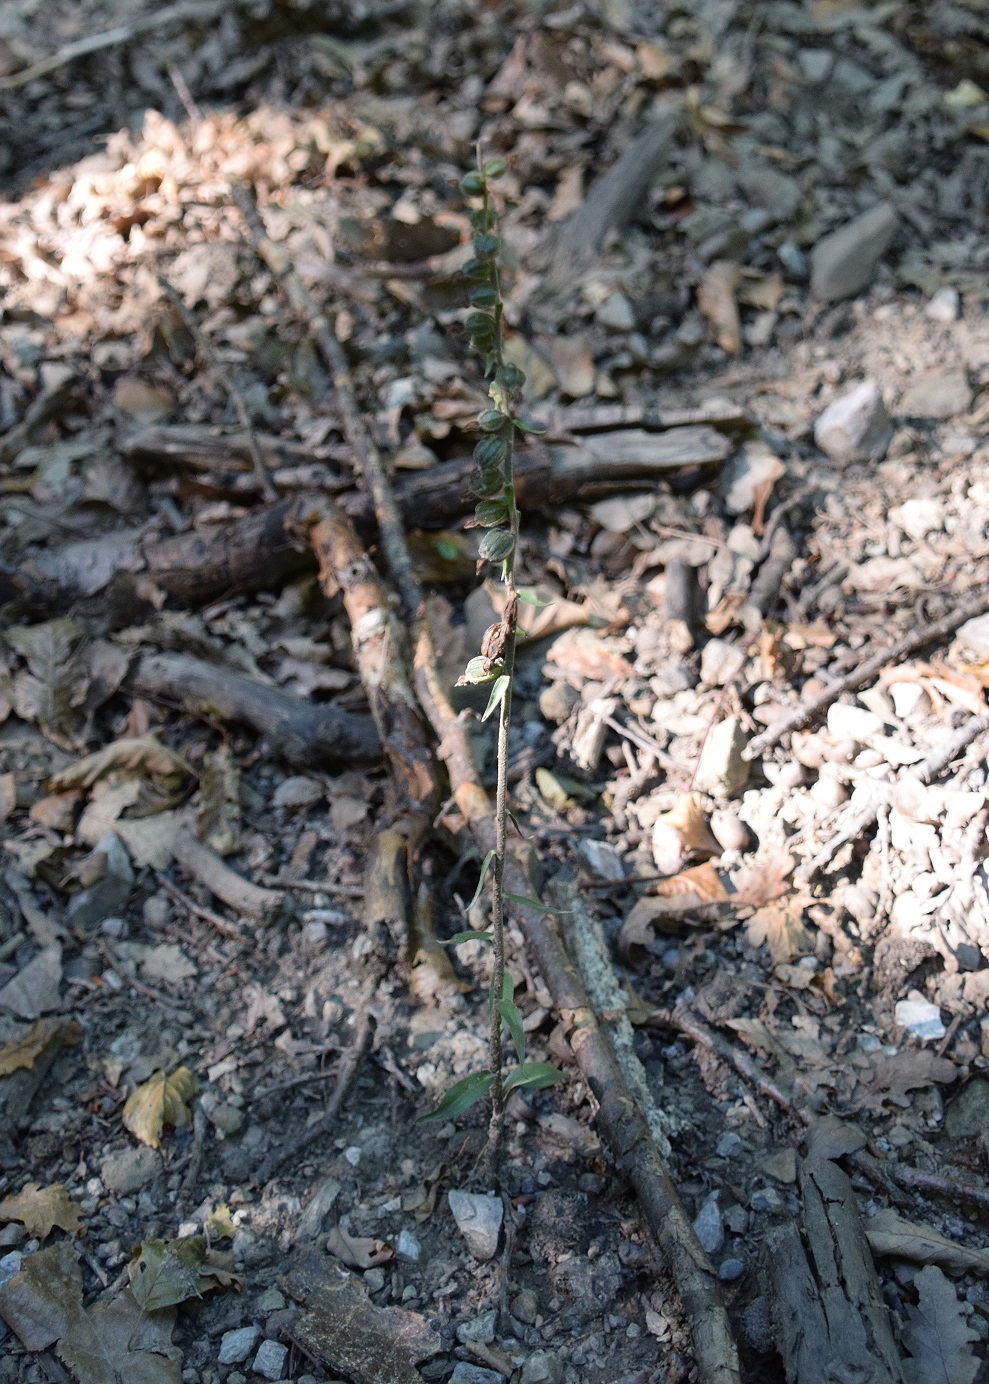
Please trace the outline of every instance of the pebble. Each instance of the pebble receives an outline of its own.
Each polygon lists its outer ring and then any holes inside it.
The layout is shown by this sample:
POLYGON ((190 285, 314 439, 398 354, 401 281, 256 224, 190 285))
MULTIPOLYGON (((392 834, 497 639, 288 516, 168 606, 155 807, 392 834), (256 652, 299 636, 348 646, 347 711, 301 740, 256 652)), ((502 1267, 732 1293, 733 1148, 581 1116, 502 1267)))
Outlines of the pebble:
POLYGON ((716 1155, 723 1158, 736 1158, 743 1153, 745 1146, 741 1138, 731 1130, 722 1135, 716 1147, 716 1155))
POLYGON ((272 1312, 286 1308, 286 1299, 279 1289, 275 1287, 269 1287, 258 1300, 258 1310, 263 1313, 272 1312))
POLYGON ((778 1212, 783 1210, 783 1202, 778 1192, 769 1186, 755 1190, 750 1199, 750 1206, 753 1211, 760 1212, 778 1212))
POLYGON ((0 1287, 2 1287, 21 1272, 24 1255, 18 1251, 12 1251, 0 1258, 0 1287))
POLYGON ((615 290, 602 303, 595 314, 597 322, 608 329, 616 331, 632 331, 636 324, 635 314, 631 303, 623 292, 615 290))
POLYGON ((448 1195, 449 1204, 456 1223, 472 1254, 478 1259, 484 1261, 493 1258, 497 1251, 504 1211, 501 1199, 495 1196, 470 1193, 458 1190, 451 1190, 448 1195))
POLYGON ((740 650, 734 645, 719 638, 711 638, 702 650, 700 673, 702 683, 709 687, 721 687, 736 675, 745 659, 744 651, 740 650))
POLYGON ((580 840, 577 844, 578 853, 582 856, 595 875, 602 879, 616 882, 625 879, 625 868, 623 858, 612 843, 591 838, 580 840))
POLYGON ((878 384, 872 380, 867 380, 837 398, 819 415, 814 428, 815 442, 821 451, 838 463, 881 459, 892 436, 892 425, 878 384))
POLYGON ((802 280, 806 279, 809 267, 807 257, 797 244, 792 241, 786 241, 777 248, 777 256, 783 266, 792 277, 802 280))
POLYGON ((558 1356, 551 1352, 539 1350, 528 1357, 523 1366, 519 1384, 562 1384, 564 1377, 563 1365, 558 1356))
POLYGON ((512 1302, 510 1308, 512 1316, 518 1321, 527 1325, 531 1325, 535 1323, 538 1313, 538 1300, 537 1295, 532 1289, 522 1289, 512 1302))
POLYGON ((981 661, 989 658, 989 613, 971 618, 959 627, 956 637, 968 653, 981 661))
POLYGON ((870 285, 874 278, 880 261, 889 247, 898 226, 898 215, 890 204, 882 202, 819 240, 811 252, 811 292, 816 299, 829 302, 854 296, 870 285))
POLYGON ((925 539, 930 533, 942 530, 944 519, 944 505, 941 500, 933 498, 917 498, 908 500, 890 510, 889 517, 896 524, 910 537, 918 541, 925 539))
POLYGON ((449 1378, 448 1384, 503 1384, 503 1378, 501 1374, 495 1371, 466 1362, 462 1361, 457 1363, 452 1374, 449 1378))
POLYGON ((364 1272, 364 1282, 366 1287, 372 1292, 378 1292, 385 1286, 385 1275, 383 1270, 379 1267, 371 1267, 364 1272))
POLYGON ((739 1235, 743 1234, 748 1230, 749 1214, 745 1207, 738 1204, 734 1204, 726 1209, 723 1217, 726 1227, 731 1233, 739 1235))
POLYGON ((539 699, 539 710, 544 719, 555 724, 562 724, 567 721, 571 713, 580 701, 580 693, 568 683, 555 681, 541 691, 539 699))
POLYGON ((835 59, 833 53, 826 49, 801 49, 797 56, 801 74, 810 83, 816 84, 825 80, 830 74, 834 66, 835 59))
POLYGON ((261 1344, 253 1363, 253 1372, 271 1381, 278 1381, 282 1379, 289 1349, 283 1344, 271 1339, 266 1339, 261 1344))
POLYGON ((795 1183, 797 1174, 797 1161, 795 1149, 787 1148, 778 1151, 763 1160, 760 1166, 765 1173, 778 1181, 789 1184, 795 1183))
POLYGON ((724 851, 744 851, 748 845, 750 837, 748 828, 734 812, 720 809, 713 812, 710 821, 711 832, 724 851))
POLYGON ((719 1267, 718 1274, 719 1280, 723 1282, 732 1282, 741 1277, 745 1270, 745 1262, 738 1258, 731 1257, 724 1260, 719 1267))
POLYGON ((418 1261, 421 1256, 421 1247, 417 1239, 407 1228, 403 1228, 400 1233, 397 1244, 397 1251, 398 1257, 414 1262, 418 1261))
POLYGON ((245 1360, 254 1347, 260 1334, 259 1326, 252 1324, 238 1329, 225 1332, 221 1339, 217 1360, 219 1364, 224 1365, 239 1363, 245 1360))
POLYGON ((719 1193, 715 1191, 708 1196, 702 1205, 693 1223, 693 1227, 702 1247, 708 1255, 718 1254, 724 1243, 725 1233, 721 1209, 718 1204, 719 1193))
POLYGON ((881 716, 874 712, 852 704, 837 702, 829 708, 827 718, 827 728, 832 737, 836 740, 850 739, 858 742, 862 742, 882 732, 884 722, 881 716))
POLYGON ((944 1037, 946 1030, 942 1020, 939 1006, 927 1001, 914 990, 909 998, 897 1002, 895 1006, 895 1015, 896 1023, 905 1029, 914 1037, 922 1041, 930 1041, 944 1037))
POLYGON ((161 1156, 157 1151, 145 1146, 121 1150, 107 1155, 101 1162, 101 1177, 108 1190, 124 1195, 140 1190, 157 1176, 163 1169, 161 1156))
POLYGON ((830 765, 824 765, 818 780, 808 789, 811 799, 821 807, 829 811, 833 810, 848 800, 848 790, 834 772, 825 772, 834 768, 830 765))
POLYGON ((458 1325, 456 1329, 457 1340, 464 1344, 468 1341, 490 1344, 494 1340, 497 1327, 497 1309, 492 1308, 458 1325))
POLYGON ((960 310, 960 296, 957 289, 949 286, 936 291, 924 308, 925 315, 931 320, 944 324, 951 324, 957 320, 960 310))
POLYGON ((698 791, 719 797, 729 797, 743 787, 749 777, 750 765, 742 756, 748 740, 738 717, 728 717, 713 727, 708 735, 700 756, 695 784, 698 791))
POLYGON ((215 1128, 225 1135, 229 1136, 238 1133, 243 1128, 246 1118, 243 1111, 239 1108, 229 1104, 223 1103, 213 1109, 209 1117, 215 1128))
POLYGON ((972 393, 964 371, 960 369, 950 369, 931 373, 918 379, 908 387, 900 403, 899 412, 908 417, 936 420, 951 418, 968 410, 972 399, 972 393))

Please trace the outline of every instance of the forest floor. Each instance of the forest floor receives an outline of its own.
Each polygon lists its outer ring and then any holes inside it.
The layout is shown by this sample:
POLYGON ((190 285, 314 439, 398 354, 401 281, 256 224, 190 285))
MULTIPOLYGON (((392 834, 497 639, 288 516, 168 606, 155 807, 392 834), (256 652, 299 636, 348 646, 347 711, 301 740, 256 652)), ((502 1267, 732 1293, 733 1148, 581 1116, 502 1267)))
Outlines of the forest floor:
MULTIPOLYGON (((339 597, 321 588, 297 507, 334 495, 375 555, 373 521, 326 363, 251 238, 231 186, 250 186, 266 226, 342 343, 367 425, 392 469, 449 689, 497 613, 497 587, 477 573, 465 469, 486 389, 462 327, 470 227, 460 179, 482 149, 500 155, 510 354, 528 375, 526 409, 549 428, 523 458, 521 582, 532 591, 515 692, 511 811, 545 865, 547 898, 583 900, 554 924, 568 944, 605 937, 621 999, 598 1017, 619 1036, 628 1020, 675 1186, 715 1271, 750 1384, 805 1378, 788 1330, 787 1240, 828 1281, 812 1205, 822 1162, 846 1179, 848 1220, 831 1224, 851 1320, 883 1315, 893 1353, 875 1379, 972 1384, 989 1343, 989 773, 989 18, 984 1, 725 0, 512 5, 202 0, 175 6, 10 0, 0 6, 0 429, 0 1380, 236 1384, 252 1379, 648 1384, 697 1378, 690 1321, 601 1129, 554 1000, 513 923, 510 958, 531 1055, 561 1065, 565 1082, 511 1098, 506 1193, 492 1232, 457 1226, 447 1193, 470 1190, 486 1127, 482 1105, 447 1123, 419 1123, 451 1083, 486 1063, 488 954, 476 941, 440 942, 486 918, 471 899, 482 863, 451 800, 439 808, 404 921, 376 908, 393 800, 339 597), (644 195, 602 202, 600 176, 663 120, 670 134, 625 173, 644 195), (855 1237, 872 1249, 860 1302, 848 1286, 855 1237)), ((474 694, 456 693, 490 786, 494 753, 474 694)))

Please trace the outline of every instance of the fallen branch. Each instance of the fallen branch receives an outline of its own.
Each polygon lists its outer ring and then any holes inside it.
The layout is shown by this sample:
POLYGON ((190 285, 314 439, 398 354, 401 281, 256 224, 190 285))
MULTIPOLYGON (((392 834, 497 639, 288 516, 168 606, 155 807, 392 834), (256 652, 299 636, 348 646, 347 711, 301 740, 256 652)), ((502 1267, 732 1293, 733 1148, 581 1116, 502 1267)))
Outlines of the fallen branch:
POLYGON ((380 762, 381 745, 371 718, 300 698, 187 655, 161 654, 143 657, 127 681, 130 690, 146 697, 177 701, 193 714, 204 714, 215 720, 244 723, 262 735, 272 751, 296 766, 335 768, 348 764, 380 762))
POLYGON ((207 845, 199 841, 187 830, 179 830, 172 846, 173 855, 183 870, 239 914, 248 916, 265 923, 273 922, 285 907, 285 897, 282 893, 255 885, 228 866, 219 855, 207 845))
POLYGON ((801 728, 834 703, 846 692, 857 690, 873 681, 887 664, 898 661, 925 646, 939 642, 951 635, 965 622, 989 610, 989 590, 983 590, 959 604, 946 616, 930 625, 914 628, 909 633, 865 660, 856 669, 829 684, 816 696, 773 724, 765 731, 751 741, 744 753, 747 760, 754 760, 792 731, 801 728))

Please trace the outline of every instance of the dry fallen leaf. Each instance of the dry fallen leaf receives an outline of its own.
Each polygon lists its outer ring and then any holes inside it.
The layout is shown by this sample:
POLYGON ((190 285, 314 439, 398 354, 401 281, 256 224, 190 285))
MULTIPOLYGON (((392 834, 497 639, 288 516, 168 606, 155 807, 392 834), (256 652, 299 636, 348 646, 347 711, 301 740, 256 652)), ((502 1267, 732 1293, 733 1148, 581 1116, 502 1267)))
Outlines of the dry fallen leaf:
POLYGON ((795 865, 794 858, 784 849, 769 848, 755 857, 752 861, 738 869, 732 876, 732 882, 738 902, 750 904, 758 908, 785 895, 789 888, 787 880, 795 865))
POLYGON ((728 892, 720 875, 711 862, 704 863, 684 870, 672 877, 659 883, 656 888, 656 894, 666 898, 671 898, 694 894, 700 903, 722 902, 729 898, 728 892))
POLYGON ((335 1226, 329 1235, 326 1247, 328 1252, 348 1267, 363 1270, 389 1262, 395 1257, 395 1251, 393 1246, 377 1238, 352 1236, 340 1226, 335 1226))
POLYGON ((60 1021, 53 1019, 37 1019, 24 1036, 8 1043, 0 1049, 0 1077, 7 1076, 21 1068, 30 1070, 39 1056, 60 1027, 60 1021))
POLYGON ((730 355, 738 355, 741 349, 741 321, 736 296, 740 278, 740 266, 732 261, 715 261, 706 270, 697 291, 698 307, 712 327, 716 343, 730 355))
POLYGON ((45 1187, 30 1182, 16 1195, 5 1198, 0 1204, 0 1220, 22 1222, 31 1238, 44 1241, 55 1226, 72 1235, 84 1228, 78 1205, 69 1198, 66 1187, 61 1183, 45 1187))
POLYGON ((746 939, 750 947, 757 948, 764 944, 768 947, 774 966, 789 962, 795 958, 814 951, 814 937, 802 921, 806 900, 796 897, 783 901, 770 902, 757 910, 748 921, 746 939))
POLYGON ((658 817, 653 828, 652 844, 653 854, 657 867, 661 872, 673 875, 683 868, 685 861, 692 856, 718 857, 721 853, 721 847, 709 829, 702 796, 695 792, 688 792, 679 797, 672 808, 658 817))
POLYGON ((190 1125, 192 1117, 187 1103, 196 1092, 195 1078, 188 1068, 180 1067, 169 1078, 164 1071, 159 1071, 132 1093, 124 1106, 123 1119, 125 1127, 139 1140, 153 1148, 160 1147, 162 1133, 166 1126, 176 1128, 190 1125))
POLYGON ((153 1240, 138 1245, 128 1269, 132 1294, 142 1311, 153 1312, 196 1298, 213 1289, 232 1286, 242 1288, 243 1282, 231 1271, 229 1257, 210 1250, 205 1237, 197 1235, 171 1241, 153 1240))
POLYGON ((48 786, 53 793, 80 787, 89 789, 103 776, 113 771, 133 773, 140 771, 156 777, 174 781, 177 786, 183 779, 195 777, 194 771, 185 759, 158 741, 153 734, 118 739, 101 750, 86 756, 50 778, 48 786))
POLYGON ((864 1223, 866 1235, 874 1255, 887 1255, 925 1265, 934 1264, 954 1274, 974 1273, 989 1278, 989 1252, 950 1240, 929 1226, 908 1221, 892 1210, 885 1209, 864 1223))
POLYGON ((919 1296, 918 1306, 905 1308, 907 1320, 902 1332, 902 1341, 912 1357, 902 1362, 905 1384, 971 1384, 979 1368, 979 1361, 969 1348, 970 1343, 978 1339, 977 1333, 970 1328, 954 1286, 937 1267, 927 1266, 913 1280, 919 1296))

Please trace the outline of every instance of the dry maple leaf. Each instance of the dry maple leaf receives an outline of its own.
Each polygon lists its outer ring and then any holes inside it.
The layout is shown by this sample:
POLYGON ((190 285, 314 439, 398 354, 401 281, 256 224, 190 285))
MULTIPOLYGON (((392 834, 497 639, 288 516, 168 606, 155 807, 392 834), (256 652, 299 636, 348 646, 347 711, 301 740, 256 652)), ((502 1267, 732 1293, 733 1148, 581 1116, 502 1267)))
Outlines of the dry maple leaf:
POLYGON ((35 1021, 23 1037, 12 1041, 0 1048, 0 1077, 7 1076, 19 1069, 32 1069, 36 1060, 60 1027, 60 1021, 48 1018, 43 1018, 35 1021))
POLYGON ((17 1195, 5 1198, 0 1205, 0 1220, 23 1222, 29 1237, 43 1241, 55 1226, 72 1235, 84 1228, 78 1205, 69 1198, 66 1188, 62 1183, 43 1188, 39 1184, 29 1183, 17 1195))
POLYGON ((787 879, 795 865, 794 859, 785 849, 769 849, 731 875, 737 902, 750 904, 759 908, 786 894, 790 888, 787 879))
POLYGON ((691 894, 695 895, 701 903, 723 902, 729 898, 724 882, 712 863, 708 861, 680 872, 676 875, 659 883, 656 889, 658 895, 668 898, 691 894))
POLYGON ((763 944, 767 945, 774 966, 791 961, 795 958, 814 951, 814 938, 803 922, 803 913, 806 900, 795 897, 782 902, 776 900, 758 909, 748 921, 746 939, 751 947, 756 948, 763 944))
POLYGON ((124 1107, 123 1120, 125 1127, 142 1142, 154 1148, 160 1147, 162 1133, 166 1126, 177 1128, 190 1125, 192 1117, 187 1103, 196 1092, 195 1078, 188 1068, 181 1067, 168 1078, 164 1071, 157 1072, 131 1094, 124 1107))

